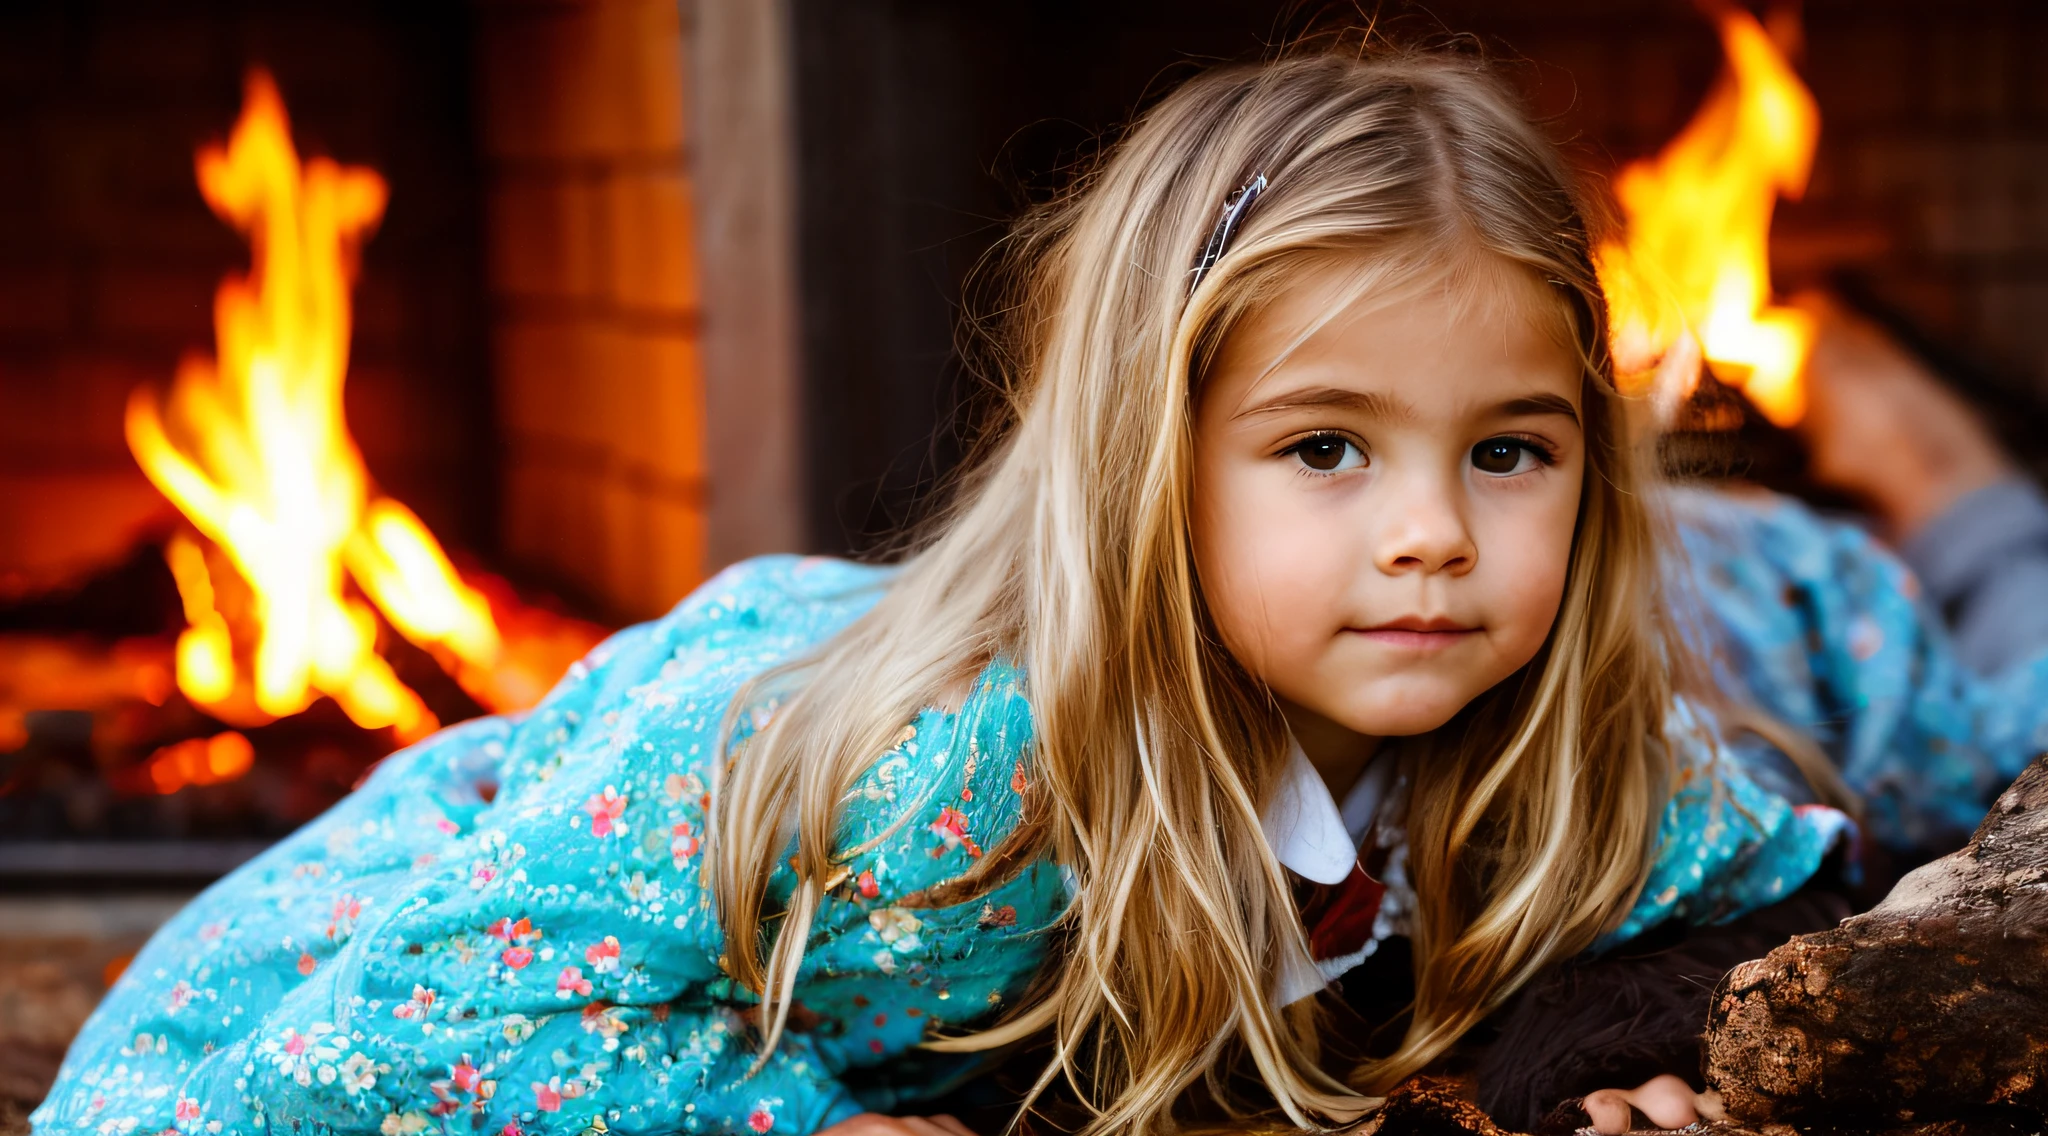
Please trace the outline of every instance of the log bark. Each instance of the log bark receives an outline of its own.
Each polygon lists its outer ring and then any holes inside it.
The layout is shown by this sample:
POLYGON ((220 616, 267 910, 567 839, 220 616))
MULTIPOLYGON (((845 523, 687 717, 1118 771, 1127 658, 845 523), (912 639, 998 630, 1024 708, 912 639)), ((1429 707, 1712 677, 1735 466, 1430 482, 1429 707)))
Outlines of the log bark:
MULTIPOLYGON (((1463 1086, 1454 1079, 1422 1075, 1402 1083, 1386 1098, 1385 1106, 1347 1136, 1526 1136, 1518 1131, 1498 1125, 1466 1098, 1463 1086)), ((1805 1128, 1774 1122, 1751 1125, 1732 1121, 1702 1122, 1679 1131, 1685 1136, 2039 1136, 2037 1127, 1976 1119, 1968 1121, 1945 1121, 1919 1125, 1860 1128, 1821 1122, 1805 1128)), ((1533 1136, 1585 1136, 1593 1132, 1588 1118, 1575 1100, 1564 1105, 1535 1128, 1533 1136)), ((1643 1127, 1623 1136, 1674 1136, 1664 1130, 1643 1127)))
POLYGON ((1387 1098, 1383 1106, 1355 1130, 1354 1136, 1522 1136, 1498 1126, 1475 1104, 1466 1099, 1461 1085, 1452 1079, 1422 1075, 1401 1083, 1387 1098))
POLYGON ((1879 906, 1828 931, 1801 936, 1724 976, 1714 998, 1707 1035, 1708 1082, 1722 1093, 1732 1115, 1751 1123, 1824 1121, 1877 1126, 1976 1116, 2048 1116, 2048 754, 2036 759, 1998 800, 1966 848, 1910 872, 1879 906))

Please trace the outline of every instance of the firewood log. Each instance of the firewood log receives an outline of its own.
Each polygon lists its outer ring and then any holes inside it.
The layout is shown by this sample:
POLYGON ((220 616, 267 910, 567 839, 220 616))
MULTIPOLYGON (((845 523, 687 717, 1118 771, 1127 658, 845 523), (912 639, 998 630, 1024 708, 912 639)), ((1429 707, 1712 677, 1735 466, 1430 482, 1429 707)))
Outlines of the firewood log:
POLYGON ((1993 1115, 2048 1116, 2048 755, 2041 756, 2002 794, 1965 848, 1914 870, 1878 906, 1827 931, 1797 937, 1764 958, 1740 965, 1723 978, 1713 1000, 1707 1038, 1708 1082, 1721 1092, 1732 1115, 1753 1124, 1772 1121, 1889 1124, 1993 1115))
MULTIPOLYGON (((1519 1132, 1501 1127, 1465 1098, 1461 1086, 1453 1079, 1421 1075, 1402 1083, 1387 1097, 1384 1107, 1350 1132, 1348 1136, 1525 1136, 1519 1132)), ((1678 1132, 1684 1136, 2039 1136, 2034 1126, 2023 1127, 1997 1120, 1976 1119, 1874 1128, 1842 1127, 1828 1122, 1805 1128, 1775 1122, 1750 1125, 1732 1121, 1700 1122, 1678 1132)), ((1590 1136, 1589 1119, 1575 1101, 1566 1103, 1535 1128, 1535 1136, 1590 1136)), ((1642 1127, 1623 1136, 1675 1136, 1664 1130, 1642 1127)))

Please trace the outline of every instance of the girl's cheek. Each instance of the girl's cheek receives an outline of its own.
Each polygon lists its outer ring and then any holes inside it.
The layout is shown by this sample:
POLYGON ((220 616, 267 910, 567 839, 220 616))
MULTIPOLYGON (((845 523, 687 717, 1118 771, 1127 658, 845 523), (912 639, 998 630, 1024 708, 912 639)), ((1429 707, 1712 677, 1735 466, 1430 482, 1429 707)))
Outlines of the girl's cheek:
POLYGON ((1370 562, 1340 518, 1277 505, 1264 509, 1254 521, 1258 532, 1250 553, 1259 561, 1260 593, 1256 598, 1270 667, 1299 666, 1321 655, 1332 636, 1348 621, 1343 617, 1344 600, 1358 576, 1360 564, 1370 562))
POLYGON ((1205 595, 1226 646, 1245 669, 1270 681, 1273 662, 1295 656, 1324 636, 1317 633, 1333 595, 1341 595, 1348 572, 1340 533, 1332 531, 1327 519, 1306 515, 1299 497, 1259 484, 1262 479, 1248 478, 1229 486, 1210 484, 1207 499, 1196 501, 1202 518, 1197 535, 1197 558, 1205 595))
POLYGON ((1577 503, 1575 494, 1568 502, 1549 503, 1549 507, 1528 512, 1510 521, 1492 544, 1504 553, 1507 561, 1494 576, 1502 603, 1500 613, 1514 630, 1511 637, 1516 667, 1532 659, 1550 633, 1561 608, 1570 558, 1577 503))

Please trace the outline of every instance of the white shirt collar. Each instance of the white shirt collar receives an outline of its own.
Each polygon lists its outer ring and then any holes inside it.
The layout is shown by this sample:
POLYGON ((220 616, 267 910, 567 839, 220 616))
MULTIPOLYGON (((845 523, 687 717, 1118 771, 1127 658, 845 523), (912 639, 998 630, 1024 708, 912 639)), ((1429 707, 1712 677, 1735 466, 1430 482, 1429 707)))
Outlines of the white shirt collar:
POLYGON ((1393 763, 1385 751, 1374 758, 1341 804, 1337 802, 1290 730, 1288 737, 1288 764, 1271 800, 1261 814, 1261 823, 1266 839, 1283 866, 1313 882, 1334 886, 1348 877, 1357 861, 1358 848, 1372 826, 1391 779, 1393 763))
MULTIPOLYGON (((1358 862, 1358 849, 1373 826, 1392 779, 1394 763, 1389 752, 1378 753, 1339 805, 1290 730, 1288 765, 1261 818, 1262 830, 1281 865, 1309 880, 1326 885, 1342 883, 1358 862)), ((1297 946, 1284 948, 1271 994, 1275 1005, 1284 1006, 1321 991, 1333 978, 1297 946)))

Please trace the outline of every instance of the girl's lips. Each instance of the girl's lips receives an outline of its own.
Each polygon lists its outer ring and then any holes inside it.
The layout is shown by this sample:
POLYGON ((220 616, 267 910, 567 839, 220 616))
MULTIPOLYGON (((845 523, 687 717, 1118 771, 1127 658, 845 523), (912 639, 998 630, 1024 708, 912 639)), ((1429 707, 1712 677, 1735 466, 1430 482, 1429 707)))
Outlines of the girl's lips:
POLYGON ((1426 620, 1406 618, 1367 628, 1353 629, 1354 633, 1372 642, 1398 650, 1418 652, 1428 652, 1446 649, 1478 633, 1479 628, 1463 626, 1447 619, 1426 620))

